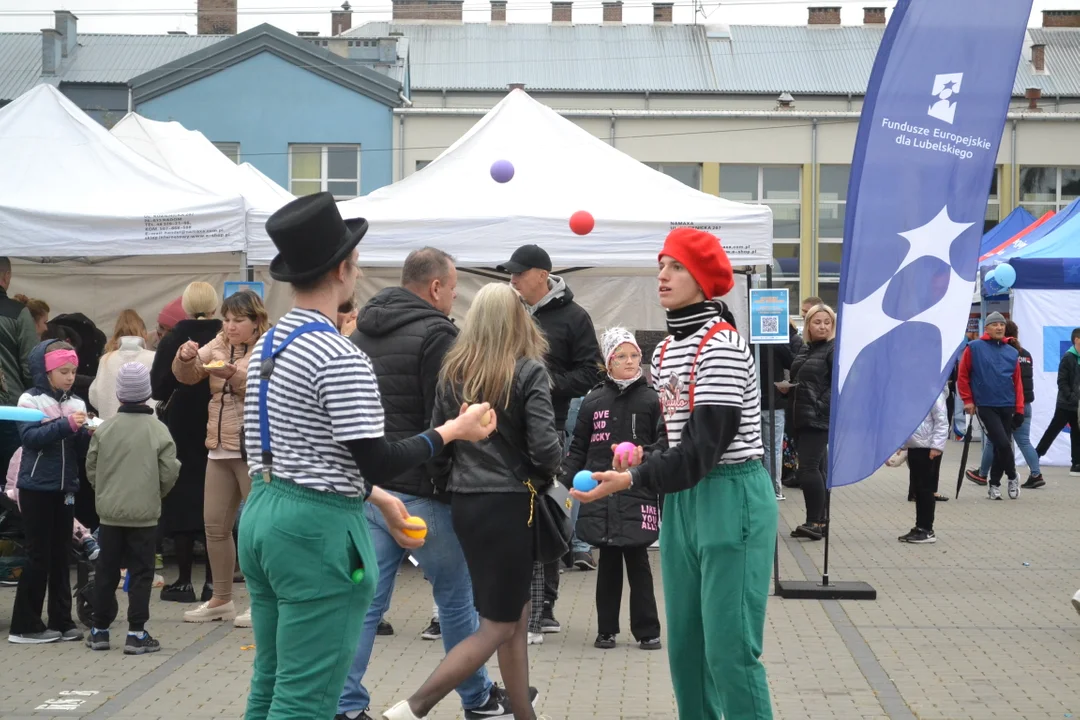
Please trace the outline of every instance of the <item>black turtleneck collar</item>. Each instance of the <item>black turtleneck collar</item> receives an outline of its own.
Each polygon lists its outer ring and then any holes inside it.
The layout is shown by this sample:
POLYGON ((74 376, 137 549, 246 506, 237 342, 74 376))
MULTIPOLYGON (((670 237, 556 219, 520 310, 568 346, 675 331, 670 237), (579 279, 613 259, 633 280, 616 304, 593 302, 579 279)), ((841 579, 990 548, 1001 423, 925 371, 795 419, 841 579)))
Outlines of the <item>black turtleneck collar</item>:
POLYGON ((714 318, 720 317, 734 324, 729 312, 723 302, 708 300, 673 310, 667 311, 667 328, 676 340, 682 340, 692 335, 714 318))

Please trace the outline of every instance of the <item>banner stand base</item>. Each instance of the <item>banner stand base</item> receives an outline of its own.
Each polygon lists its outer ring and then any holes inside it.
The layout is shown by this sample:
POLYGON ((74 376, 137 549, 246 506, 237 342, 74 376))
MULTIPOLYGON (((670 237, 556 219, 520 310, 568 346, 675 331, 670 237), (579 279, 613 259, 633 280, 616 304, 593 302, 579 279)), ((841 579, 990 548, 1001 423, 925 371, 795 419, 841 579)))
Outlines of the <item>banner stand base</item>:
POLYGON ((812 581, 796 580, 780 580, 777 584, 778 591, 776 594, 785 599, 849 600, 876 600, 877 596, 876 590, 870 584, 860 581, 830 581, 828 585, 823 585, 821 580, 812 581))

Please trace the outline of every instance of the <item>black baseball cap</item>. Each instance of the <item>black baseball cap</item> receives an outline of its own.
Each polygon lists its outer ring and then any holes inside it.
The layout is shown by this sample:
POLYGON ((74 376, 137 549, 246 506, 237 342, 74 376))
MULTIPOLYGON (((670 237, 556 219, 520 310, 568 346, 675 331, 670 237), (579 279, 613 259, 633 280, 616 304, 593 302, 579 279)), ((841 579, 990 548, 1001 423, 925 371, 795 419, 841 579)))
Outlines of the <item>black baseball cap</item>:
POLYGON ((508 273, 520 273, 532 269, 541 269, 549 272, 553 269, 550 257, 546 251, 537 245, 531 244, 519 247, 512 255, 509 261, 497 267, 497 271, 508 273))

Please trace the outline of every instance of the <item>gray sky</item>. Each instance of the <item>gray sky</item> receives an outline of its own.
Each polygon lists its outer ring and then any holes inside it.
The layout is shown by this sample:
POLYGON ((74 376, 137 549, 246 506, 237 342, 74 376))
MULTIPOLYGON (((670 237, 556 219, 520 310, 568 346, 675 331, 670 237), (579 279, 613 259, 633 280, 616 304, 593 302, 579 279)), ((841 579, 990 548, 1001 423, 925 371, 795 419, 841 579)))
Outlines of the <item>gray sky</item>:
MULTIPOLYGON (((52 14, 53 9, 71 9, 79 18, 79 29, 86 32, 131 33, 163 33, 170 30, 195 31, 195 0, 20 0, 0 0, 0 31, 36 31, 53 25, 52 14)), ((700 0, 704 12, 698 15, 698 23, 759 24, 805 24, 808 6, 842 6, 842 21, 846 24, 861 24, 863 6, 895 5, 881 0, 819 0, 815 2, 793 2, 785 0, 735 0, 728 2, 700 0)), ((340 0, 239 0, 239 31, 245 30, 266 21, 290 32, 306 30, 330 34, 330 9, 340 6, 340 0)), ((550 4, 545 0, 509 0, 507 17, 510 22, 546 22, 550 17, 550 4)), ((352 0, 354 26, 372 20, 389 20, 390 0, 352 0)), ((624 0, 624 20, 631 23, 651 21, 651 0, 624 0)), ((601 20, 600 0, 576 0, 574 12, 575 22, 596 23, 601 20)), ((1080 9, 1080 0, 1035 0, 1030 25, 1041 25, 1041 9, 1080 9)), ((484 0, 465 0, 465 22, 485 22, 489 16, 489 4, 484 0)), ((675 0, 675 22, 691 23, 694 18, 694 0, 675 0)))

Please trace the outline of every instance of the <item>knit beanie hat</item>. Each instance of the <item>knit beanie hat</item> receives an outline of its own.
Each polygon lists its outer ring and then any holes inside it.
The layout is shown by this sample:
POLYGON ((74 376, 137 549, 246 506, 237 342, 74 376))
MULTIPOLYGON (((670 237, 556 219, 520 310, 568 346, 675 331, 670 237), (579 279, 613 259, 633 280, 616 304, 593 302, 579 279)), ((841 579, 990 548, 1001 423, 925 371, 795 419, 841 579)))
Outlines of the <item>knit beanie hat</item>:
POLYGON ((150 399, 152 392, 149 370, 142 363, 132 362, 121 366, 116 381, 116 393, 118 401, 123 404, 141 404, 150 399))
POLYGON ((158 317, 158 324, 170 331, 179 322, 186 319, 187 315, 182 305, 182 298, 178 297, 167 305, 160 313, 158 317))
POLYGON ((1004 316, 999 312, 994 311, 990 313, 986 318, 985 325, 988 325, 996 323, 1006 323, 1004 316))
POLYGON ((635 337, 628 329, 621 327, 612 327, 603 333, 601 340, 601 349, 604 357, 605 367, 608 367, 618 347, 624 344, 630 344, 640 353, 640 347, 637 342, 635 337))
POLYGON ((670 232, 658 257, 669 256, 684 265, 705 294, 707 300, 720 297, 727 294, 734 286, 732 266, 718 238, 710 233, 689 227, 680 227, 670 232))

